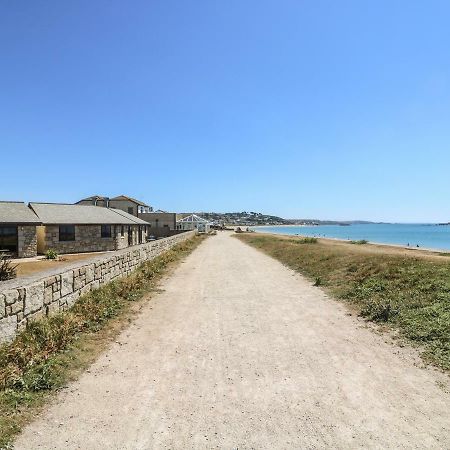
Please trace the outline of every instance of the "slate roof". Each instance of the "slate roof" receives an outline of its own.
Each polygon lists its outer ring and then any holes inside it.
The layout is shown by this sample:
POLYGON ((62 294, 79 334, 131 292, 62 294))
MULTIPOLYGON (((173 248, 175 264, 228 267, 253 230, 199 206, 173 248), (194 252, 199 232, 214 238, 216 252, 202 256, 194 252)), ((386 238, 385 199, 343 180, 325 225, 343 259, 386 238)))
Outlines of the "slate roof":
POLYGON ((37 225, 41 223, 39 219, 31 209, 23 202, 14 202, 0 201, 0 224, 35 224, 37 225))
POLYGON ((146 222, 120 210, 90 205, 39 203, 30 203, 30 206, 44 225, 56 224, 87 225, 96 225, 100 224, 111 225, 127 225, 146 224, 146 222))
POLYGON ((87 197, 82 199, 75 203, 78 203, 84 201, 89 201, 98 200, 105 201, 109 200, 109 197, 96 195, 92 195, 94 196, 87 197))
POLYGON ((120 195, 109 199, 112 200, 128 200, 140 206, 150 206, 145 203, 138 200, 124 195, 120 195))
POLYGON ((110 208, 110 209, 116 213, 121 215, 125 218, 129 219, 133 221, 137 224, 142 225, 148 225, 148 222, 145 221, 120 209, 110 208))

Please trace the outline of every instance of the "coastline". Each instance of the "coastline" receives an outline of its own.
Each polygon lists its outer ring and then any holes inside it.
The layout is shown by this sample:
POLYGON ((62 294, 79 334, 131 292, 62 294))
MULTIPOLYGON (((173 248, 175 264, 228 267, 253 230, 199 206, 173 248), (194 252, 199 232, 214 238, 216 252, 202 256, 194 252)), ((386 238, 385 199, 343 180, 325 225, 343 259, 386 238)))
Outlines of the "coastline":
MULTIPOLYGON (((425 247, 417 247, 407 246, 399 244, 377 242, 369 241, 364 245, 368 246, 368 245, 376 247, 384 247, 397 249, 411 251, 419 253, 445 254, 450 253, 450 251, 445 249, 441 249, 425 247)), ((280 237, 291 238, 303 238, 310 237, 312 236, 299 234, 295 235, 270 232, 261 232, 255 231, 255 233, 259 233, 269 235, 280 237)), ((329 237, 324 237, 320 236, 316 239, 331 242, 335 242, 348 244, 353 246, 357 244, 352 244, 350 239, 337 238, 329 237)), ((308 225, 281 225, 278 227, 311 227, 308 225)), ((274 226, 261 225, 248 227, 251 229, 256 228, 271 228, 274 226)))

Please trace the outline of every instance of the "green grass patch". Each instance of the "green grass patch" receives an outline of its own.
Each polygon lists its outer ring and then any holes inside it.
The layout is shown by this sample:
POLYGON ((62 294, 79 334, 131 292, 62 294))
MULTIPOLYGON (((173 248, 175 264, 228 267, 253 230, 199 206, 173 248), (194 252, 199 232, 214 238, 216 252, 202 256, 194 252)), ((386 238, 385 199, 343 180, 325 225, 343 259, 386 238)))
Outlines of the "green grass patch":
POLYGON ((262 250, 291 268, 309 277, 316 286, 324 286, 334 297, 347 302, 359 312, 363 317, 376 322, 387 324, 397 329, 403 337, 420 346, 424 359, 445 370, 450 370, 450 261, 436 257, 432 258, 375 250, 370 246, 358 249, 346 244, 320 243, 300 246, 295 244, 295 240, 268 236, 243 235, 238 237, 243 241, 262 250))
POLYGON ((360 240, 354 240, 349 242, 352 244, 359 245, 363 245, 368 243, 368 241, 364 239, 360 240))
POLYGON ((318 242, 318 239, 313 237, 307 237, 293 240, 291 241, 297 244, 314 244, 318 242))
POLYGON ((0 449, 8 446, 12 438, 36 413, 45 403, 50 394, 77 376, 83 369, 91 364, 102 350, 131 318, 134 306, 148 294, 155 290, 157 283, 170 267, 194 250, 205 237, 197 236, 179 244, 153 260, 144 263, 128 277, 112 282, 83 296, 67 311, 31 323, 13 341, 0 347, 0 449))

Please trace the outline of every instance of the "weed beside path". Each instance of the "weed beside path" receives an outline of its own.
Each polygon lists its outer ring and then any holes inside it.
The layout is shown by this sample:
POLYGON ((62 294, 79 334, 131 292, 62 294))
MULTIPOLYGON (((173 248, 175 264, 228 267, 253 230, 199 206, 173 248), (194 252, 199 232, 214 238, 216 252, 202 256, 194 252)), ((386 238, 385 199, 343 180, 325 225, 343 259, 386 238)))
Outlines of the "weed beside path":
POLYGON ((35 415, 48 399, 50 394, 74 379, 82 370, 90 365, 108 344, 130 320, 138 304, 148 299, 148 294, 154 291, 160 278, 168 272, 169 268, 193 251, 205 237, 198 236, 183 242, 153 260, 145 262, 129 276, 110 283, 81 297, 73 307, 67 311, 33 322, 10 343, 0 347, 0 448, 4 448, 15 434, 35 415))
POLYGON ((334 296, 347 302, 357 309, 360 315, 375 322, 388 324, 398 330, 401 336, 420 346, 424 359, 445 370, 450 370, 450 259, 444 257, 440 260, 411 256, 404 256, 367 250, 363 253, 350 244, 335 244, 316 242, 310 244, 300 240, 303 245, 298 245, 300 239, 248 234, 243 234, 236 237, 275 258, 287 266, 307 276, 318 286, 322 286, 334 296))

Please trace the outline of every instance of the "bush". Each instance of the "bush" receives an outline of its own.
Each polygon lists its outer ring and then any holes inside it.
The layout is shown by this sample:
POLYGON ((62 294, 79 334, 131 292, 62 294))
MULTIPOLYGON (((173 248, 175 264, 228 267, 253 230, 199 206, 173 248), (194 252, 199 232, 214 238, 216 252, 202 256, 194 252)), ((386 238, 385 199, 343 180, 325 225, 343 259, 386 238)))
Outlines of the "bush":
POLYGON ((58 253, 53 249, 48 249, 45 254, 45 259, 50 260, 56 260, 58 257, 58 253))
POLYGON ((298 240, 293 241, 298 244, 316 244, 318 241, 318 239, 313 237, 305 237, 305 238, 298 240))
POLYGON ((398 313, 398 309, 394 307, 393 302, 388 298, 380 298, 378 299, 367 299, 364 303, 361 309, 361 315, 368 318, 373 321, 380 322, 387 322, 395 317, 398 313))
POLYGON ((0 281, 3 281, 11 279, 16 278, 17 274, 16 270, 17 266, 18 265, 12 265, 11 261, 7 259, 3 256, 0 256, 0 281))
POLYGON ((362 245, 367 244, 368 242, 367 240, 363 239, 361 240, 354 241, 350 241, 351 244, 362 245))

